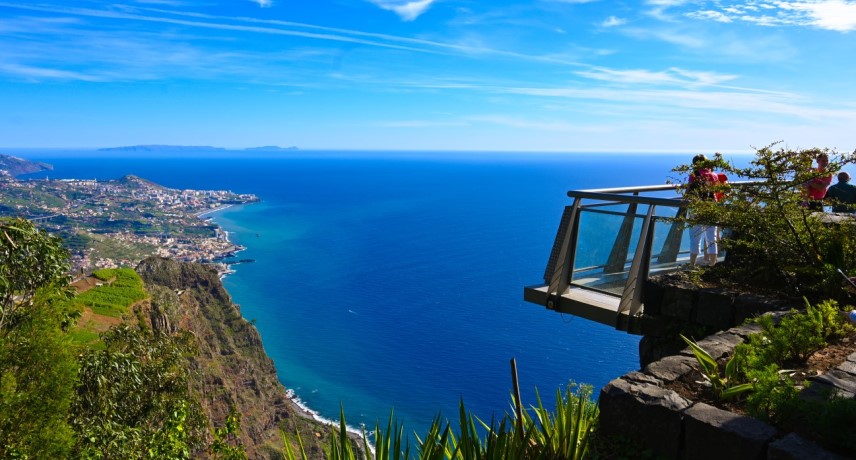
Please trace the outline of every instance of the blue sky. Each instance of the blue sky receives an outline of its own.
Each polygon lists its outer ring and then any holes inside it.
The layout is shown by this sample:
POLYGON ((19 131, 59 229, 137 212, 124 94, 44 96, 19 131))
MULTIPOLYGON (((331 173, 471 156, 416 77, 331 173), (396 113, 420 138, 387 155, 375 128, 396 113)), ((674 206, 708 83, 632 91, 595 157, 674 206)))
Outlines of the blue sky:
POLYGON ((856 0, 738 1, 650 0, 638 2, 603 0, 415 0, 146 0, 126 1, 76 0, 0 1, 0 147, 94 147, 145 144, 212 145, 231 148, 265 145, 297 146, 308 149, 371 149, 528 151, 743 151, 779 140, 791 148, 829 147, 852 152, 856 144, 856 0))

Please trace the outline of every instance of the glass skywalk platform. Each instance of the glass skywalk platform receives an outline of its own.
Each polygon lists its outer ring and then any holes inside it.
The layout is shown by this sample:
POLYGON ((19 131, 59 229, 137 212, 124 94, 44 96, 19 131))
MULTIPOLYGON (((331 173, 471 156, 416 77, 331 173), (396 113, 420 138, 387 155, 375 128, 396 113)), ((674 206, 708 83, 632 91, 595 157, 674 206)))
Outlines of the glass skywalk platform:
POLYGON ((666 273, 684 269, 689 261, 689 232, 680 219, 686 215, 686 202, 677 193, 678 184, 574 191, 567 192, 573 203, 565 208, 544 275, 544 284, 524 287, 524 300, 558 312, 577 316, 611 326, 630 333, 644 334, 647 324, 654 319, 645 317, 642 290, 644 282, 650 275, 666 273))

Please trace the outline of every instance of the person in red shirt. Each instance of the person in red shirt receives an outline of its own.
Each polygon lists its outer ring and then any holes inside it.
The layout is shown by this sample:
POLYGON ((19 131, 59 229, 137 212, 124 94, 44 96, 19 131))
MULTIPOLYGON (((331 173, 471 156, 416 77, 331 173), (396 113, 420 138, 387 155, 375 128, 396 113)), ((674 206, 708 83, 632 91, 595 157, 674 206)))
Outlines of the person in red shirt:
POLYGON ((821 153, 816 156, 817 167, 816 172, 819 174, 825 173, 806 182, 805 187, 807 198, 806 207, 811 211, 823 211, 823 200, 832 181, 832 174, 827 172, 827 168, 829 160, 827 154, 821 153))
MULTIPOLYGON (((690 227, 690 265, 695 266, 699 254, 703 254, 706 265, 713 266, 717 261, 718 248, 717 244, 718 230, 715 225, 703 225, 699 224, 690 227)), ((702 153, 694 157, 692 162, 693 170, 689 177, 689 182, 687 190, 687 194, 703 200, 716 201, 716 196, 714 190, 715 186, 719 181, 718 175, 712 172, 707 164, 708 160, 702 153)))

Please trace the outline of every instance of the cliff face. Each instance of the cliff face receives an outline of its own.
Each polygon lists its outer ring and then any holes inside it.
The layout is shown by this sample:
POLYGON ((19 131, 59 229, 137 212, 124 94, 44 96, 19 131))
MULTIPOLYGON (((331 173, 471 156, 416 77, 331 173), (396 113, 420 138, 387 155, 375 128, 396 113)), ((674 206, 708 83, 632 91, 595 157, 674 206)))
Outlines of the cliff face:
POLYGON ((147 312, 153 328, 171 331, 179 329, 189 330, 197 339, 199 353, 191 364, 193 373, 198 377, 191 383, 214 426, 222 427, 231 407, 235 407, 242 416, 240 438, 251 458, 278 458, 283 442, 280 431, 281 427, 293 440, 295 430, 299 430, 309 456, 313 458, 323 458, 322 446, 329 435, 329 428, 307 417, 305 413, 287 397, 285 388, 280 384, 272 360, 266 355, 257 329, 242 317, 239 310, 223 287, 216 272, 204 266, 153 257, 142 261, 136 269, 152 296, 151 305, 147 312))

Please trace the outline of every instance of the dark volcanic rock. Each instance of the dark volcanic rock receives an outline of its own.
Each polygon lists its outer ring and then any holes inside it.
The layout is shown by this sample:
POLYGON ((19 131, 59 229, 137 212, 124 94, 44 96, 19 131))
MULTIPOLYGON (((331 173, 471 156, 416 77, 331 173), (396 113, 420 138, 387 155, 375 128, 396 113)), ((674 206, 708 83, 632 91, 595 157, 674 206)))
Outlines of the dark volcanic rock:
POLYGON ((685 411, 684 454, 685 458, 702 460, 707 459, 716 460, 727 459, 752 459, 763 460, 766 452, 766 446, 777 434, 776 429, 771 426, 750 417, 737 415, 703 403, 698 403, 685 411))
POLYGON ((846 457, 830 452, 796 434, 792 433, 768 445, 767 460, 800 460, 804 459, 821 460, 845 460, 846 457))
POLYGON ((599 422, 602 434, 606 436, 622 436, 650 448, 659 456, 670 458, 677 458, 680 449, 679 442, 682 428, 681 411, 689 407, 691 403, 673 391, 664 389, 656 385, 632 382, 621 379, 616 379, 607 384, 601 391, 599 402, 600 411, 599 422))

